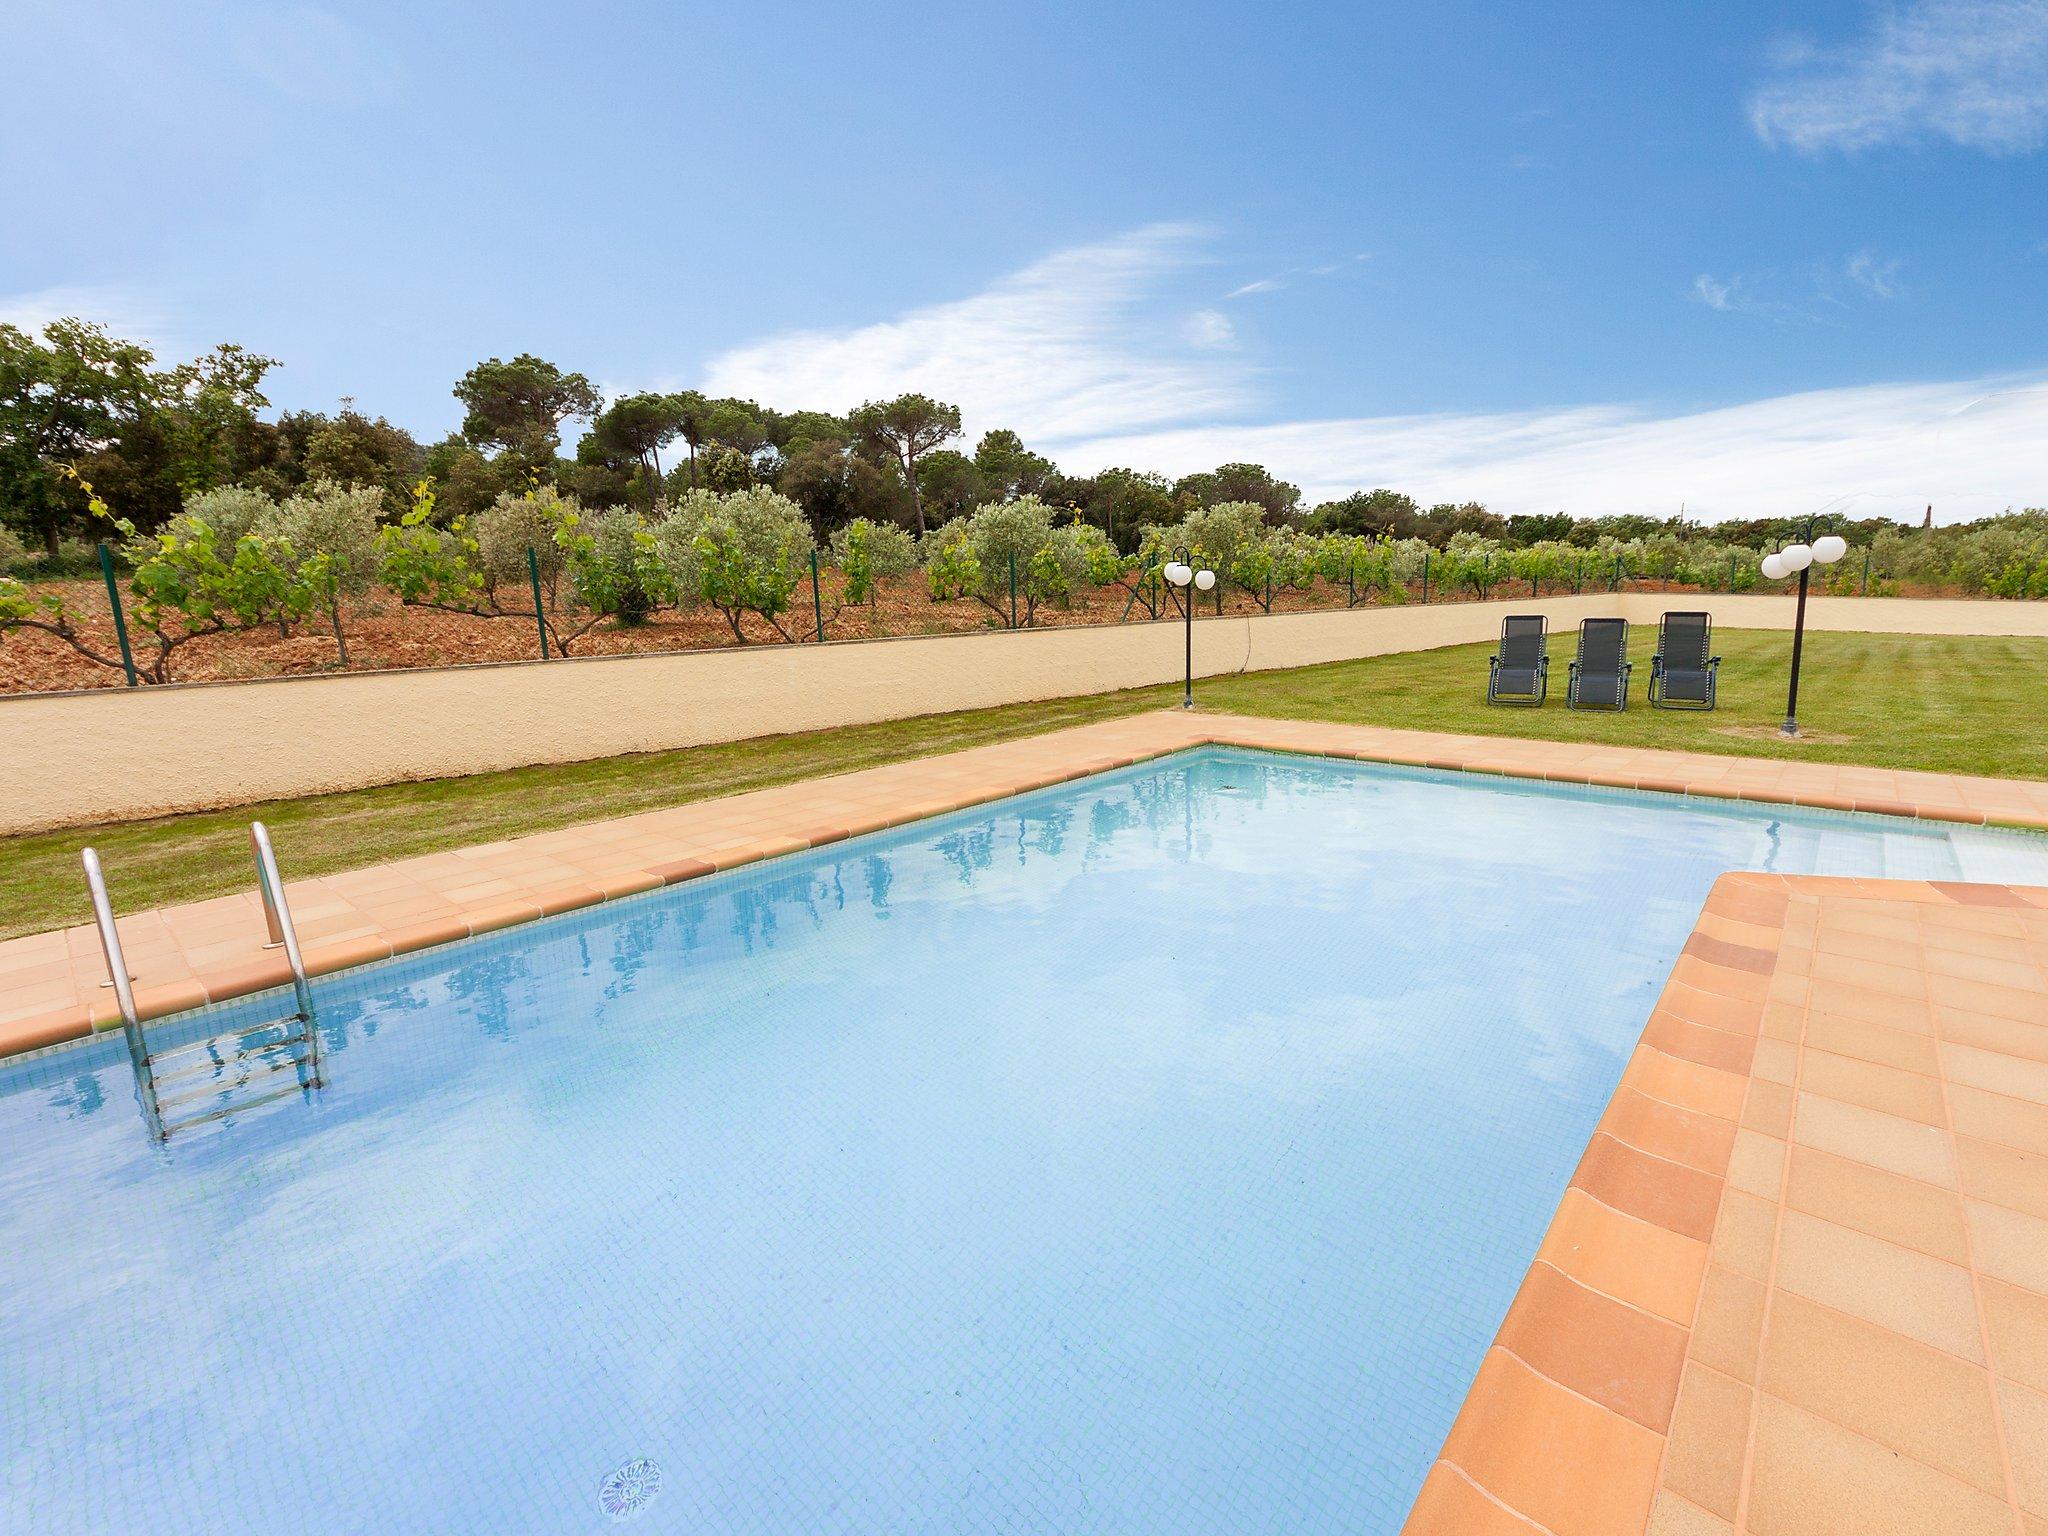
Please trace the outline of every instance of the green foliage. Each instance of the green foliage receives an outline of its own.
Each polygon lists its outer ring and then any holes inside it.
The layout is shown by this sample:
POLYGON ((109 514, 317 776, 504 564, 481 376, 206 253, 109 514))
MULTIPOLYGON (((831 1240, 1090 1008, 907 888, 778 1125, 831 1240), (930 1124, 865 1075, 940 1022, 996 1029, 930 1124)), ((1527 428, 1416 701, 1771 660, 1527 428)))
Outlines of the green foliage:
POLYGON ((376 485, 346 486, 320 479, 289 498, 258 526, 275 540, 280 559, 295 580, 306 587, 314 606, 327 615, 342 665, 349 664, 348 647, 342 615, 342 598, 362 594, 374 585, 380 570, 379 518, 384 494, 376 485))
POLYGON ((920 539, 927 528, 919 487, 918 470, 921 457, 959 435, 962 426, 959 406, 939 402, 921 394, 909 393, 888 401, 868 402, 849 415, 849 425, 855 437, 873 451, 893 456, 910 493, 912 518, 920 539))
POLYGON ((526 473, 552 467, 565 421, 592 418, 601 407, 601 398, 584 374, 564 371, 534 354, 521 354, 508 362, 492 358, 473 366, 455 385, 453 393, 467 411, 462 430, 465 440, 480 447, 499 449, 513 458, 526 473))
POLYGON ((1175 498, 1184 506, 1213 507, 1220 504, 1250 503, 1256 506, 1266 521, 1277 523, 1298 519, 1299 488, 1275 478, 1265 467, 1256 464, 1234 463, 1183 477, 1172 487, 1175 498))
POLYGON ((1029 627, 1044 606, 1068 606, 1081 591, 1121 575, 1125 564, 1102 531, 1082 522, 1058 522, 1052 509, 1036 496, 1028 495, 1006 502, 990 502, 928 534, 921 546, 929 589, 934 600, 973 596, 1008 624, 1011 620, 1013 581, 1016 623, 1029 627))
POLYGON ((577 507, 576 501, 550 486, 533 486, 524 494, 501 492, 489 506, 468 521, 475 545, 475 563, 486 592, 500 588, 523 589, 530 580, 528 552, 533 550, 543 586, 552 595, 566 562, 566 553, 555 537, 564 518, 577 507))
POLYGON ((907 531, 893 524, 879 524, 860 517, 834 532, 830 545, 833 561, 845 574, 845 601, 861 604, 872 603, 880 580, 901 576, 917 567, 917 546, 907 531))
POLYGON ((555 541, 566 555, 566 568, 578 601, 592 615, 615 618, 624 627, 641 625, 655 608, 674 600, 674 584, 659 554, 653 528, 637 510, 616 509, 585 518, 571 502, 555 515, 555 541))
POLYGON ((792 637, 780 622, 800 581, 806 578, 815 545, 802 509, 788 498, 762 486, 723 495, 701 490, 686 496, 655 533, 655 547, 670 587, 680 601, 706 603, 722 613, 738 642, 748 641, 742 622, 747 613, 757 615, 787 639, 792 637))
POLYGON ((379 534, 380 580, 406 603, 474 613, 486 612, 487 581, 477 565, 478 546, 465 519, 458 518, 445 528, 436 524, 437 498, 432 479, 423 479, 414 489, 412 506, 397 523, 385 526, 379 534))
POLYGON ((919 546, 925 569, 929 594, 934 601, 945 601, 980 593, 983 574, 968 519, 960 518, 942 525, 925 536, 919 546))
POLYGON ((10 530, 0 525, 0 573, 8 572, 25 565, 29 559, 26 545, 10 530))

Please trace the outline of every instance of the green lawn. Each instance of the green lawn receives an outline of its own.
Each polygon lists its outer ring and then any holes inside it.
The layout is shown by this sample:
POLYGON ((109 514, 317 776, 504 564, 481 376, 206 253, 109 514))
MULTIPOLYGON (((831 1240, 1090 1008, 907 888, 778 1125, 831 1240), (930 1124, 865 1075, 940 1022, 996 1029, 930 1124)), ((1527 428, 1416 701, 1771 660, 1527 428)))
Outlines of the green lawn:
MULTIPOLYGON (((1566 639, 1552 642, 1557 661, 1551 703, 1540 711, 1488 708, 1482 701, 1488 646, 1464 647, 1200 683, 1196 695, 1205 707, 1236 712, 1485 734, 1520 735, 2020 777, 2048 775, 2048 641, 1814 634, 1809 639, 1800 713, 1812 739, 1788 745, 1774 736, 1783 711, 1789 637, 1773 632, 1724 630, 1721 708, 1711 716, 1654 712, 1643 705, 1649 646, 1641 636, 1634 704, 1624 716, 1567 712, 1562 704, 1566 639)), ((88 841, 102 850, 118 911, 212 896, 250 885, 247 820, 260 815, 273 830, 288 877, 305 876, 1016 737, 1170 704, 1179 698, 1175 687, 1008 707, 831 731, 273 802, 264 806, 0 840, 0 938, 81 921, 87 917, 78 852, 88 841)))

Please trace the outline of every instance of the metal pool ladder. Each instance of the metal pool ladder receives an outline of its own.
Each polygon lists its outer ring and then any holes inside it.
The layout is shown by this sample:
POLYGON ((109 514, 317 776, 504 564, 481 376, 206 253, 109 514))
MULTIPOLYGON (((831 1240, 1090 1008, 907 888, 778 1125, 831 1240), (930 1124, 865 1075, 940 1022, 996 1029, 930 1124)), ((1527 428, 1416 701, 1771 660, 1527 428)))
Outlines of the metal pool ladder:
POLYGON ((296 1012, 153 1053, 136 1010, 131 982, 96 849, 84 849, 83 860, 94 912, 149 1133, 154 1140, 298 1092, 322 1087, 320 1042, 311 990, 267 830, 260 821, 251 824, 251 840, 270 941, 264 948, 283 947, 291 971, 296 1012), (254 1095, 232 1098, 196 1113, 172 1114, 247 1088, 261 1088, 254 1095), (281 1028, 287 1032, 277 1038, 259 1041, 257 1037, 281 1028), (290 1082, 273 1083, 281 1074, 290 1074, 290 1082))

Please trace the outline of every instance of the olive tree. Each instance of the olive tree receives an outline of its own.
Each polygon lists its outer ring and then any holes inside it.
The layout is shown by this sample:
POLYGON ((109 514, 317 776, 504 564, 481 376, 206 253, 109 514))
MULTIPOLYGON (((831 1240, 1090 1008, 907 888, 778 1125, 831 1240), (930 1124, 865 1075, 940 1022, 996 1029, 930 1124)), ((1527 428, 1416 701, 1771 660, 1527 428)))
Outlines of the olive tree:
POLYGON ((808 521, 794 500, 758 486, 721 495, 703 490, 687 493, 653 534, 654 544, 676 599, 687 604, 701 601, 721 612, 738 643, 748 643, 742 619, 750 613, 758 616, 786 640, 795 638, 781 623, 816 548, 808 521))
POLYGON ((350 663, 342 609, 343 598, 358 596, 374 586, 380 571, 379 515, 383 502, 383 488, 373 485, 342 485, 322 479, 291 496, 268 518, 261 531, 277 541, 280 556, 296 580, 304 585, 314 606, 326 614, 343 667, 350 663))

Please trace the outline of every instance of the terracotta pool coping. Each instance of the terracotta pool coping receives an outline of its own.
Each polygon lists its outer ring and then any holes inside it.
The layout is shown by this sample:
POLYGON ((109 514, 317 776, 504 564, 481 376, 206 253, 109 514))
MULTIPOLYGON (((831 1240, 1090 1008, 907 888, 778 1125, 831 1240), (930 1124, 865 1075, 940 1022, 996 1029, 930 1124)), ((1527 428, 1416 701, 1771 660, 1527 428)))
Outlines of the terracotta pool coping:
POLYGON ((1734 1532, 2048 1533, 2048 888, 1729 874, 1716 883, 1405 1528, 1409 1536, 1713 1536, 1734 1532))
MULTIPOLYGON (((1200 746, 1229 745, 1585 785, 2048 830, 2048 784, 1505 737, 1480 737, 1173 711, 1132 716, 1029 738, 387 864, 288 884, 310 974, 324 975, 696 877, 1200 746)), ((260 908, 248 893, 121 918, 139 1014, 148 1020, 278 987, 290 980, 281 955, 263 950, 260 908)), ((0 1058, 80 1038, 119 1021, 95 934, 84 925, 0 942, 0 1058)), ((119 867, 108 876, 118 898, 119 867)))

